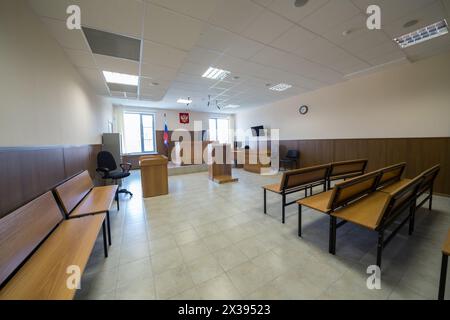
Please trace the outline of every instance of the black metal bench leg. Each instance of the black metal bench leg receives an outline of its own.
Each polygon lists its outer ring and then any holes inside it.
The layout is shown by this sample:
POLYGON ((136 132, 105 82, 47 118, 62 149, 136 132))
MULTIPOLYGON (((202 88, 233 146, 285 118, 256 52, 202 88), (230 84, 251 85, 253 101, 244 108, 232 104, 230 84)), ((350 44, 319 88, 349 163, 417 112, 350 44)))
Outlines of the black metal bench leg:
POLYGON ((409 235, 412 235, 414 231, 415 221, 415 200, 414 202, 410 207, 410 211, 409 228, 409 235))
POLYGON ((300 204, 298 206, 298 236, 301 237, 302 237, 302 208, 300 204))
POLYGON ((444 254, 442 256, 441 272, 440 277, 439 287, 438 300, 444 300, 445 294, 446 281, 448 262, 448 256, 444 254))
POLYGON ((108 255, 107 235, 106 228, 106 221, 104 220, 102 224, 103 236, 104 253, 104 254, 107 259, 108 255))
POLYGON ((108 235, 109 245, 111 245, 112 244, 111 231, 110 214, 108 210, 106 213, 106 215, 108 228, 107 232, 108 230, 108 235))
POLYGON ((431 212, 432 208, 433 192, 433 188, 430 189, 429 202, 429 209, 431 212))
POLYGON ((266 201, 266 189, 263 189, 264 193, 264 214, 267 214, 266 201))
POLYGON ((308 190, 309 189, 305 188, 305 198, 308 197, 308 190))
POLYGON ((328 180, 327 183, 327 190, 330 190, 331 188, 331 180, 328 180))
POLYGON ((284 225, 285 221, 285 212, 286 200, 286 196, 284 193, 282 196, 282 222, 284 225))
POLYGON ((335 255, 336 251, 336 230, 337 218, 335 217, 330 215, 330 222, 329 241, 329 253, 335 255))
POLYGON ((376 263, 379 268, 381 268, 382 253, 384 245, 384 230, 382 230, 378 232, 378 236, 377 251, 377 261, 376 263))

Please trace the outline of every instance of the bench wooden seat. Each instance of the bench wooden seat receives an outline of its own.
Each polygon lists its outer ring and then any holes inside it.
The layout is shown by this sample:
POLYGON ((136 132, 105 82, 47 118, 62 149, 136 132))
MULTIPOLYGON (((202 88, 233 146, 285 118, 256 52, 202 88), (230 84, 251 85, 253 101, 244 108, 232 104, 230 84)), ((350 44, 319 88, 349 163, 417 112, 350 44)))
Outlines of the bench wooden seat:
POLYGON ((365 197, 360 200, 350 204, 341 210, 332 213, 332 215, 340 219, 348 221, 373 230, 377 228, 378 224, 390 198, 390 194, 383 192, 379 192, 377 191, 365 197))
POLYGON ((118 185, 107 185, 109 186, 94 187, 86 196, 74 209, 70 214, 70 217, 74 217, 93 214, 102 213, 106 213, 110 208, 116 196, 118 185))
POLYGON ((325 213, 328 213, 332 210, 328 207, 333 191, 334 190, 328 190, 330 191, 323 192, 310 197, 305 198, 298 201, 297 203, 315 210, 325 213))
POLYGON ((329 169, 329 165, 321 165, 317 166, 287 171, 283 172, 282 178, 280 183, 267 185, 262 187, 264 191, 264 214, 267 214, 266 199, 267 195, 266 194, 267 191, 273 192, 282 196, 282 223, 285 223, 285 207, 292 204, 296 203, 296 200, 286 203, 286 195, 301 191, 305 191, 305 197, 307 197, 307 190, 310 189, 311 193, 313 187, 322 185, 325 192, 326 188, 326 181, 329 169))
POLYGON ((55 194, 61 205, 67 219, 76 218, 88 215, 106 213, 107 226, 109 243, 111 246, 111 231, 109 210, 115 198, 118 202, 117 190, 118 186, 114 185, 98 187, 94 187, 93 182, 87 170, 71 178, 55 188, 55 194))
POLYGON ((48 192, 0 220, 0 271, 2 288, 0 292, 0 299, 73 299, 76 290, 67 288, 68 273, 67 268, 73 265, 78 266, 82 274, 86 265, 101 228, 103 232, 103 246, 107 258, 106 219, 106 213, 73 219, 63 220, 63 216, 51 192, 48 192))

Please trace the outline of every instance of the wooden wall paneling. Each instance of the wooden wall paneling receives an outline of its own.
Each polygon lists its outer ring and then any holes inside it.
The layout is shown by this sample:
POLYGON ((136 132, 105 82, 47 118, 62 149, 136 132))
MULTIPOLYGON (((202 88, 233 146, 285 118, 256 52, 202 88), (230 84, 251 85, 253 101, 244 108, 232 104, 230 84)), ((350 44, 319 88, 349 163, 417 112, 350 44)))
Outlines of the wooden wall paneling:
POLYGON ((62 148, 43 148, 41 149, 29 149, 4 151, 0 152, 0 160, 2 164, 2 179, 0 179, 0 218, 9 212, 18 208, 51 188, 65 178, 63 160, 63 153, 62 148))
POLYGON ((311 166, 324 164, 329 163, 333 161, 334 148, 334 144, 333 140, 299 140, 298 143, 298 149, 300 152, 300 163, 301 167, 307 167, 311 166))
MULTIPOLYGON (((296 140, 281 140, 279 144, 279 158, 282 159, 286 157, 288 150, 299 150, 298 141, 296 140)), ((299 167, 303 165, 302 162, 302 156, 300 153, 300 161, 297 162, 297 166, 299 167)))
POLYGON ((369 153, 369 148, 367 139, 340 139, 334 141, 334 154, 333 161, 341 161, 357 159, 363 158, 367 158, 369 153))
POLYGON ((447 182, 446 182, 449 170, 448 165, 449 158, 448 153, 443 150, 448 150, 448 138, 416 138, 414 139, 408 139, 407 150, 407 164, 406 173, 407 177, 412 178, 434 165, 440 163, 441 165, 441 171, 436 179, 435 190, 436 192, 450 194, 450 190, 446 189, 447 182))
MULTIPOLYGON (((367 168, 367 172, 373 171, 387 166, 387 148, 385 139, 370 139, 366 141, 367 145, 367 153, 361 157, 369 159, 367 168)), ((360 142, 363 143, 363 141, 360 142)))
POLYGON ((65 174, 66 178, 70 177, 88 168, 89 166, 89 146, 74 146, 72 147, 64 147, 64 158, 65 174))
POLYGON ((407 139, 403 138, 396 138, 394 139, 383 139, 385 144, 386 151, 385 158, 385 163, 383 167, 392 165, 397 164, 403 162, 407 162, 407 139))

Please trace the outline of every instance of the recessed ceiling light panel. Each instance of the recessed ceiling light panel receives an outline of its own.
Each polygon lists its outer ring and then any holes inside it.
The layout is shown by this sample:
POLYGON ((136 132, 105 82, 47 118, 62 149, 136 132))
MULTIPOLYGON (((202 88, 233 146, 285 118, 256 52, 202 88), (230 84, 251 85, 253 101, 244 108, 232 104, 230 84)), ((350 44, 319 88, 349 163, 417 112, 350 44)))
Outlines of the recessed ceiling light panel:
POLYGON ((282 83, 279 84, 271 87, 269 89, 273 91, 280 91, 278 92, 284 91, 292 87, 293 86, 288 84, 282 83))
POLYGON ((394 40, 401 48, 405 48, 427 41, 437 37, 442 36, 448 33, 448 27, 446 19, 433 24, 417 30, 394 39, 394 40))
POLYGON ((120 73, 107 71, 103 71, 103 74, 107 83, 123 84, 124 85, 136 86, 138 85, 139 77, 135 75, 124 74, 120 73))
POLYGON ((210 67, 209 67, 207 71, 202 75, 202 77, 215 80, 223 80, 232 72, 224 70, 216 68, 210 67))
POLYGON ((225 105, 224 109, 235 109, 240 107, 240 105, 236 105, 230 104, 226 106, 225 105))

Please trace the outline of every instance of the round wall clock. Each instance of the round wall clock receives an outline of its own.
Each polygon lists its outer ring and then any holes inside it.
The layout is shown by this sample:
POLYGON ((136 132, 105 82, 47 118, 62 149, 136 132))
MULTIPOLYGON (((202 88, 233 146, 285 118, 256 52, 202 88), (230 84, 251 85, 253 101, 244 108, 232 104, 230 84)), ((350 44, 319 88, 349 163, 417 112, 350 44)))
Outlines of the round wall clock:
POLYGON ((299 113, 303 115, 305 115, 308 111, 308 106, 304 105, 302 105, 299 109, 299 113))

